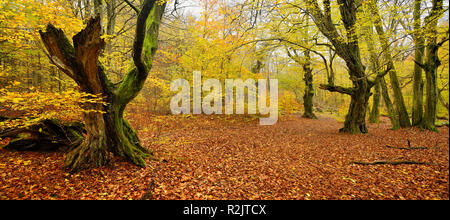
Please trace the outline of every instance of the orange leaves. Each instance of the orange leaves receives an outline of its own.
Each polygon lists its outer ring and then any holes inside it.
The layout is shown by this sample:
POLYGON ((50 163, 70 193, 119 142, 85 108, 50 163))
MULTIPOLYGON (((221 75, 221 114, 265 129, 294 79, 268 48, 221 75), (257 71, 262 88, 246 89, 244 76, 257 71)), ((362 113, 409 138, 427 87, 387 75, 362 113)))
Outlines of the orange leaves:
POLYGON ((414 128, 395 131, 389 130, 389 123, 383 122, 379 125, 371 125, 369 135, 343 135, 336 131, 343 125, 330 118, 311 120, 295 117, 282 121, 271 127, 261 127, 255 122, 247 122, 236 117, 232 123, 229 118, 216 116, 202 116, 188 117, 184 116, 158 117, 147 121, 138 114, 130 114, 129 119, 136 128, 153 123, 163 125, 157 130, 139 130, 143 145, 154 152, 156 159, 148 160, 148 167, 143 169, 135 167, 124 161, 114 161, 111 166, 71 175, 61 170, 64 153, 24 153, 0 151, 0 199, 139 199, 150 189, 155 199, 161 200, 178 199, 219 200, 232 199, 272 200, 281 199, 285 200, 294 199, 306 200, 337 199, 341 200, 374 199, 448 199, 449 181, 449 150, 448 127, 442 128, 441 133, 423 132, 414 128), (355 160, 373 160, 395 158, 400 156, 414 160, 426 159, 441 164, 441 166, 360 166, 350 163, 355 160), (410 139, 413 145, 435 146, 437 142, 439 148, 432 150, 408 151, 385 148, 385 145, 406 146, 406 139, 410 139))
POLYGON ((158 186, 154 195, 157 199, 303 199, 307 200, 322 199, 405 199, 448 198, 448 149, 448 128, 443 129, 442 134, 430 134, 426 140, 419 138, 420 132, 415 129, 400 131, 390 131, 387 124, 383 124, 381 128, 371 127, 371 134, 364 136, 341 135, 335 131, 342 125, 332 119, 308 120, 295 117, 289 120, 284 120, 273 127, 260 127, 240 121, 230 123, 219 117, 200 116, 193 119, 177 119, 177 124, 170 123, 163 129, 162 134, 167 134, 171 141, 160 145, 153 145, 155 149, 166 151, 157 155, 167 158, 168 164, 158 164, 154 176, 158 186), (372 167, 363 167, 352 165, 351 161, 357 158, 393 157, 399 153, 382 148, 387 143, 405 142, 406 137, 413 137, 418 145, 434 145, 438 139, 443 147, 441 152, 409 152, 408 158, 425 157, 432 160, 439 160, 445 167, 390 166, 372 167), (173 148, 173 143, 180 139, 191 141, 173 148), (181 156, 186 160, 175 160, 181 156), (436 184, 436 178, 442 181, 436 184))

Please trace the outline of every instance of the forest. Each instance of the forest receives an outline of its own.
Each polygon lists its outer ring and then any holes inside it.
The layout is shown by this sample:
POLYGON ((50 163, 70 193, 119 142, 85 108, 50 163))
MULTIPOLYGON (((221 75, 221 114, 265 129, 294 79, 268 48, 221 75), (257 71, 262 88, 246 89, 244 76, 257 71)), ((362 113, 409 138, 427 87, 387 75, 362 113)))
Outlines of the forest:
POLYGON ((0 200, 449 200, 449 0, 106 0, 0 0, 0 200))

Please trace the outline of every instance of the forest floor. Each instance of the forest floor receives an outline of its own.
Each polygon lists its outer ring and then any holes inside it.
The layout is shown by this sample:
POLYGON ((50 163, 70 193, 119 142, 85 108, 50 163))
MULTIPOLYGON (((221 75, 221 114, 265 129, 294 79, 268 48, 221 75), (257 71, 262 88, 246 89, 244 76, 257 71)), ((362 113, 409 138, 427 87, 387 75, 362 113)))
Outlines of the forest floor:
POLYGON ((386 118, 380 125, 370 125, 368 135, 353 135, 339 134, 338 129, 344 125, 328 116, 322 116, 317 120, 310 120, 295 116, 282 119, 274 126, 259 126, 258 120, 241 118, 237 119, 220 116, 203 116, 191 117, 181 116, 157 117, 150 123, 141 116, 132 120, 139 133, 144 145, 155 152, 155 159, 149 159, 147 168, 138 168, 118 158, 109 166, 72 175, 62 169, 64 156, 63 152, 16 152, 0 150, 0 199, 139 199, 145 194, 152 194, 153 199, 160 200, 192 199, 207 200, 237 199, 274 200, 368 199, 449 199, 449 127, 440 128, 440 134, 412 128, 395 131, 389 130, 390 125, 386 118), (428 163, 428 165, 381 165, 367 166, 354 164, 355 161, 369 162, 380 161, 412 161, 428 163), (408 139, 412 146, 429 147, 421 150, 392 149, 385 146, 408 147, 408 139))

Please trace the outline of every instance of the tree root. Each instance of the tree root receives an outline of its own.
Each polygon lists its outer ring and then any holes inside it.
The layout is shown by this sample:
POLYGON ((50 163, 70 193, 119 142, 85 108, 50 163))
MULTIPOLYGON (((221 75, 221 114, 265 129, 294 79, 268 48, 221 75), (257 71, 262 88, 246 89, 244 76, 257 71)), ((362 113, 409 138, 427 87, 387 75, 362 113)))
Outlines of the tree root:
POLYGON ((79 146, 75 148, 66 155, 65 160, 65 168, 69 169, 71 173, 75 173, 83 170, 99 168, 109 163, 112 158, 112 154, 108 150, 108 146, 107 148, 106 142, 103 137, 91 137, 90 139, 85 141, 79 146))

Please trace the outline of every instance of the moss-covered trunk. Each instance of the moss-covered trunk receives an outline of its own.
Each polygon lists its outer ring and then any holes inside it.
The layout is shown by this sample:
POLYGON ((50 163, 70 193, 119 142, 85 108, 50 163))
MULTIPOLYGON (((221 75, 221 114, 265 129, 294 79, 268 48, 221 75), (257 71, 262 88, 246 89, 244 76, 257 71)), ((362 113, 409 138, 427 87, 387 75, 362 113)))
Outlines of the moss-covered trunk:
POLYGON ((388 63, 388 68, 390 69, 389 73, 391 85, 393 92, 395 103, 400 125, 403 129, 411 126, 411 122, 409 116, 401 89, 400 83, 398 79, 397 72, 394 63, 389 42, 388 37, 385 32, 381 18, 375 1, 369 1, 369 7, 372 13, 374 21, 374 25, 379 37, 382 47, 384 54, 385 61, 388 63))
POLYGON ((427 44, 426 61, 423 67, 425 69, 426 81, 426 94, 425 111, 422 125, 421 126, 422 128, 433 131, 437 131, 436 127, 435 127, 437 116, 438 91, 437 84, 437 72, 438 68, 441 64, 438 54, 439 49, 448 39, 441 42, 437 42, 438 38, 438 32, 437 28, 439 19, 443 14, 443 0, 432 0, 433 5, 429 16, 425 19, 425 23, 427 24, 426 28, 427 44))
POLYGON ((80 146, 67 153, 65 160, 65 167, 69 169, 73 172, 77 172, 83 170, 97 168, 106 165, 113 156, 119 156, 125 158, 139 166, 145 167, 145 158, 150 155, 149 150, 142 147, 136 132, 128 122, 123 117, 123 104, 112 101, 104 110, 106 113, 93 112, 84 114, 83 119, 85 125, 86 133, 85 139, 80 146))
POLYGON ((315 119, 317 118, 313 111, 313 100, 314 96, 313 79, 313 75, 311 65, 311 60, 310 51, 308 50, 304 50, 304 60, 305 58, 303 65, 304 75, 305 89, 303 98, 304 106, 304 112, 303 116, 304 118, 315 119))
POLYGON ((379 123, 379 118, 380 112, 379 108, 381 97, 381 87, 379 83, 378 83, 374 86, 375 88, 375 92, 373 96, 373 100, 372 107, 369 118, 369 123, 379 123))
POLYGON ((390 98, 388 89, 387 84, 384 78, 380 81, 381 88, 382 90, 382 94, 385 105, 388 111, 389 117, 392 125, 392 129, 395 130, 396 130, 400 129, 400 125, 396 111, 395 112, 394 106, 390 98))
POLYGON ((365 81, 360 81, 361 83, 355 88, 359 88, 355 92, 351 94, 351 101, 349 109, 344 123, 344 127, 339 131, 343 133, 356 134, 365 134, 369 132, 366 125, 366 115, 368 107, 368 103, 371 95, 369 86, 365 81))
POLYGON ((436 127, 434 126, 436 125, 437 113, 438 91, 437 86, 437 68, 427 68, 426 75, 426 95, 425 110, 423 122, 421 127, 425 129, 433 131, 437 131, 436 127))
POLYGON ((414 0, 414 12, 413 16, 414 22, 413 27, 414 25, 414 31, 415 55, 415 62, 417 62, 414 67, 413 78, 413 97, 412 120, 412 125, 417 126, 421 124, 423 119, 423 90, 424 86, 423 75, 422 77, 423 72, 422 67, 419 65, 422 64, 425 51, 425 44, 423 35, 421 32, 422 25, 421 24, 421 6, 422 0, 414 0))
POLYGON ((141 146, 138 136, 132 127, 123 117, 125 108, 139 93, 143 87, 153 63, 153 57, 157 51, 159 26, 166 5, 159 3, 155 0, 145 0, 141 10, 136 9, 139 15, 136 24, 136 34, 133 49, 133 66, 121 83, 114 85, 109 81, 102 65, 98 60, 102 49, 105 45, 101 37, 101 22, 99 17, 88 20, 86 28, 73 37, 73 46, 61 30, 48 24, 46 32, 39 32, 49 54, 50 60, 77 83, 81 91, 90 94, 101 95, 107 104, 95 103, 82 104, 87 111, 82 115, 86 129, 86 136, 82 144, 67 154, 64 165, 73 172, 99 167, 107 164, 113 155, 120 156, 129 160, 139 166, 145 166, 145 157, 149 156, 149 151, 141 146))
POLYGON ((122 103, 118 103, 112 102, 110 112, 107 116, 107 128, 109 135, 114 142, 110 145, 114 147, 110 150, 116 155, 128 159, 135 164, 139 166, 145 166, 145 162, 144 159, 150 154, 149 150, 145 149, 140 143, 140 141, 136 132, 132 127, 127 120, 123 118, 123 113, 126 105, 122 103))
POLYGON ((79 146, 75 148, 71 151, 66 154, 65 161, 65 167, 70 169, 71 171, 76 172, 80 170, 95 168, 100 167, 108 163, 111 158, 111 154, 108 147, 110 147, 106 129, 106 124, 103 115, 100 113, 84 113, 83 120, 85 125, 86 133, 84 140, 79 146))

